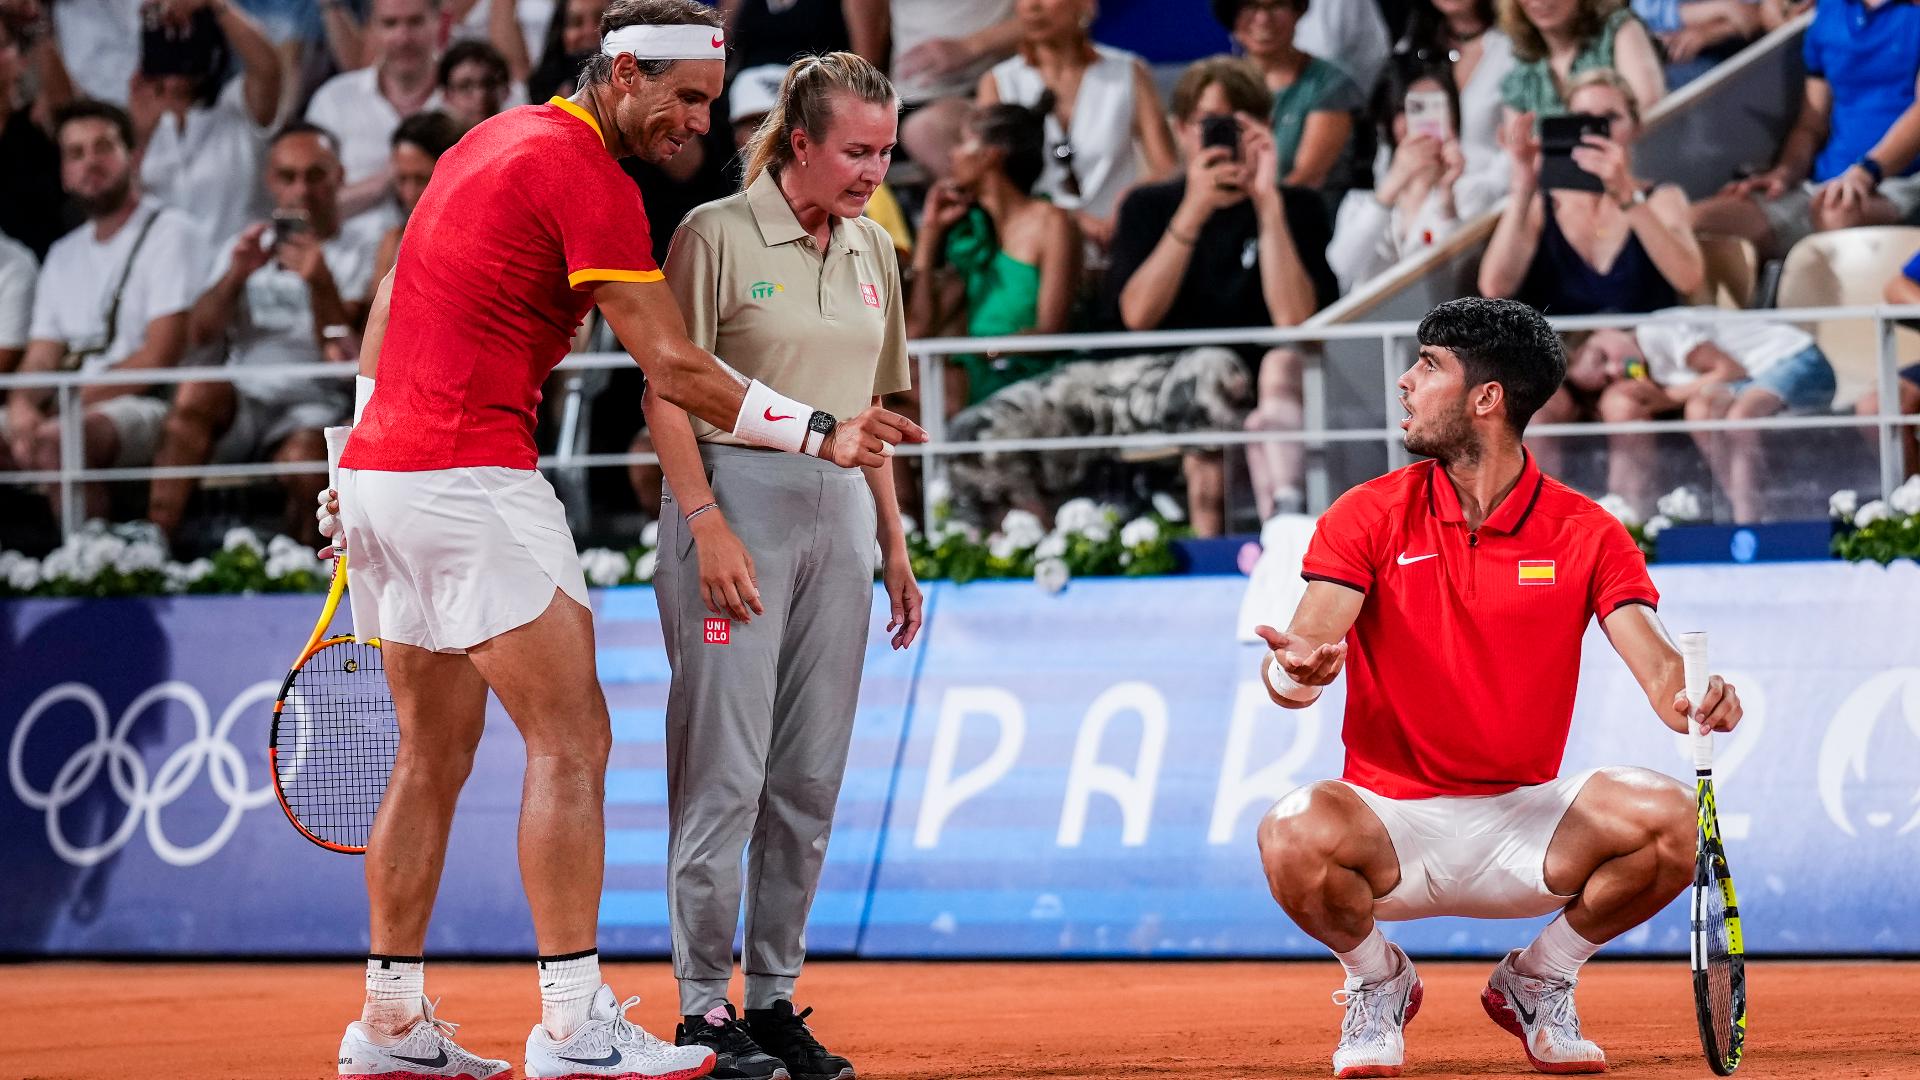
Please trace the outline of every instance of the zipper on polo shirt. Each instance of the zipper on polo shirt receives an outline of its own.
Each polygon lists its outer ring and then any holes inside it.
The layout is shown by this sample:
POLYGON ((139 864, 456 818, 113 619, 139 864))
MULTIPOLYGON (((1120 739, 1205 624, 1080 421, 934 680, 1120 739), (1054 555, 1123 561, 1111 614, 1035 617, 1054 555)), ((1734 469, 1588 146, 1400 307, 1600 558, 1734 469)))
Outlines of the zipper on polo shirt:
POLYGON ((1466 594, 1470 597, 1476 595, 1478 530, 1470 530, 1468 538, 1469 552, 1466 580, 1466 594))

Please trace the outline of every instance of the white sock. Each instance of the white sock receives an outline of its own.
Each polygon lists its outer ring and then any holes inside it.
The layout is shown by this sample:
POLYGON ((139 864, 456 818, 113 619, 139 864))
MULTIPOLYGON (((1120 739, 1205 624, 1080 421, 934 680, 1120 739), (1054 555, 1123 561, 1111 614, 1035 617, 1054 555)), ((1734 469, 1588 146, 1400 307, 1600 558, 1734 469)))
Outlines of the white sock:
POLYGON ((584 953, 540 959, 538 965, 543 1027, 555 1041, 565 1040, 587 1021, 594 996, 602 983, 596 949, 584 953))
POLYGON ((1599 950, 1600 946, 1587 940, 1571 927, 1563 913, 1549 923, 1531 945, 1520 952, 1514 962, 1514 968, 1523 974, 1572 982, 1576 979, 1581 966, 1599 950))
POLYGON ((1377 985, 1393 977, 1398 972, 1398 961, 1376 924, 1365 939, 1351 950, 1343 952, 1336 951, 1336 955, 1349 978, 1360 978, 1362 985, 1377 985))
POLYGON ((399 1035, 421 1017, 424 991, 424 958, 376 955, 368 957, 365 977, 367 990, 361 1021, 387 1035, 399 1035))

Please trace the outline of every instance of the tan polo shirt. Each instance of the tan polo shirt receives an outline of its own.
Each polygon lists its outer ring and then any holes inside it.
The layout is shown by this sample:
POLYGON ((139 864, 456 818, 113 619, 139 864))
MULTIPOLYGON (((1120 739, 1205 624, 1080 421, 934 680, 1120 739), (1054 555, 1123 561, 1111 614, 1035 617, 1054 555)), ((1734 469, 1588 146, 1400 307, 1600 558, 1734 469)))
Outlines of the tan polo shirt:
MULTIPOLYGON (((845 420, 870 405, 872 397, 907 390, 911 385, 899 271, 891 240, 881 225, 867 218, 834 220, 826 257, 796 219, 769 169, 742 193, 694 208, 675 234, 664 270, 682 312, 690 339, 745 375, 845 420)), ((694 417, 694 430, 700 440, 739 446, 745 442, 694 417)))

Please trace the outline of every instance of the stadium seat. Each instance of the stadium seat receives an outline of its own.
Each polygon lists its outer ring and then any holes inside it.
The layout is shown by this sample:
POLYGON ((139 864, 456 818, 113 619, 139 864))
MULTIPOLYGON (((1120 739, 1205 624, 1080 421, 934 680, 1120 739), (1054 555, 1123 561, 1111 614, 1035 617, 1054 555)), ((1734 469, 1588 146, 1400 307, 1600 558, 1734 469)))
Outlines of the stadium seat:
MULTIPOLYGON (((1920 227, 1888 226, 1859 228, 1814 234, 1792 246, 1785 261, 1775 302, 1781 308, 1882 304, 1885 284, 1920 248, 1920 227)), ((1808 327, 1834 366, 1838 383, 1835 408, 1848 409, 1875 382, 1879 348, 1870 323, 1851 321, 1820 321, 1808 327)), ((1898 329, 1895 340, 1896 355, 1902 365, 1920 360, 1920 335, 1898 329)))
POLYGON ((1739 237, 1714 234, 1699 234, 1696 238, 1704 257, 1705 273, 1702 284, 1690 299, 1695 305, 1739 309, 1751 306, 1760 265, 1756 248, 1751 242, 1739 237))

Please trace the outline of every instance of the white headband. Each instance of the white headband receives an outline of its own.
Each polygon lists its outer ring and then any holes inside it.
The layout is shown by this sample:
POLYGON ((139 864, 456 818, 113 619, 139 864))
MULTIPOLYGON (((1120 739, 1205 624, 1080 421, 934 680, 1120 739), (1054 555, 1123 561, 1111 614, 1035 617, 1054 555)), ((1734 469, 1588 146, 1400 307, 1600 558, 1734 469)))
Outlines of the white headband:
POLYGON ((705 25, 678 24, 674 25, 630 25, 618 28, 604 37, 600 49, 606 56, 617 56, 623 53, 631 54, 638 60, 674 60, 725 59, 725 41, 722 29, 705 25))

